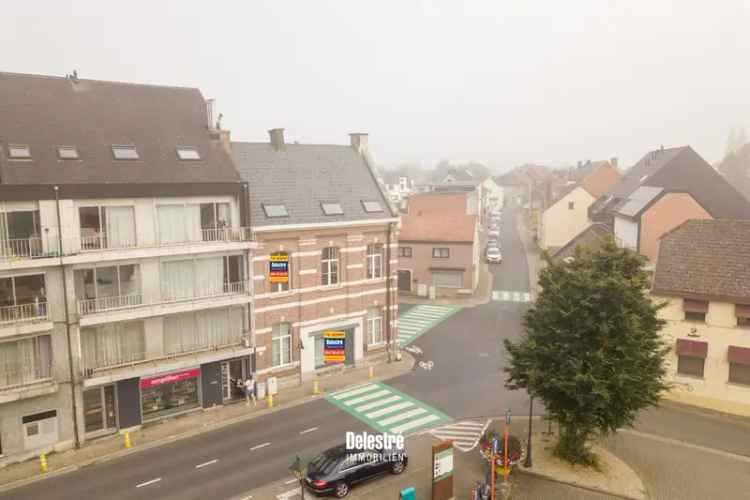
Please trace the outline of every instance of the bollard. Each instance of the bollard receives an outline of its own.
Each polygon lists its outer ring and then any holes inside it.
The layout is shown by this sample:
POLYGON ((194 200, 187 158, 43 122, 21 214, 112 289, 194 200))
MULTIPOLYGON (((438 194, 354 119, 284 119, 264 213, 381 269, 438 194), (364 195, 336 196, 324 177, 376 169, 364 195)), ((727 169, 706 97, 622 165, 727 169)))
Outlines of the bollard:
POLYGON ((130 436, 129 432, 125 432, 124 435, 124 446, 126 449, 131 448, 132 444, 131 443, 130 436))
POLYGON ((45 453, 41 453, 39 457, 40 463, 40 470, 42 473, 46 473, 48 471, 48 467, 45 453))
POLYGON ((267 400, 267 406, 268 408, 272 408, 273 406, 273 395, 269 394, 268 393, 267 400))
POLYGON ((318 395, 320 393, 319 386, 319 382, 317 379, 313 381, 313 393, 314 395, 318 395))
POLYGON ((373 379, 374 377, 374 368, 375 367, 371 366, 369 368, 369 379, 373 379))

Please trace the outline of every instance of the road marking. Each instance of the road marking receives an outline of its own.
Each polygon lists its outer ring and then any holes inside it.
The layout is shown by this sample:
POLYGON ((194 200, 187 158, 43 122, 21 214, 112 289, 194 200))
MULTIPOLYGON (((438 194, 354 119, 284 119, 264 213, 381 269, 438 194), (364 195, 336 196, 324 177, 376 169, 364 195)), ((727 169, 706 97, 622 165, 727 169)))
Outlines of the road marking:
POLYGON ((440 420, 440 416, 432 414, 427 416, 420 419, 409 422, 397 427, 391 428, 390 432, 394 434, 399 434, 410 429, 422 426, 436 420, 440 420))
POLYGON ((218 459, 214 459, 209 461, 195 466, 196 469, 199 469, 203 467, 217 463, 220 460, 218 459))
POLYGON ((402 399, 399 395, 395 395, 378 401, 372 402, 353 409, 358 412, 362 412, 400 400, 402 399))
POLYGON ((531 295, 529 292, 517 291, 511 291, 504 290, 500 291, 492 291, 492 301, 515 302, 531 302, 531 295))
POLYGON ((365 414, 365 417, 370 418, 375 418, 406 408, 411 407, 415 405, 415 403, 410 401, 406 401, 380 410, 365 414))
POLYGON ((378 421, 378 425, 387 425, 411 418, 411 417, 423 414, 429 412, 424 408, 416 408, 418 409, 411 410, 401 414, 378 421))
POLYGON ((318 430, 318 427, 313 427, 299 432, 300 435, 306 434, 314 431, 318 430))
POLYGON ((286 484, 291 484, 299 481, 295 478, 292 479, 288 480, 283 483, 286 484))
POLYGON ((351 390, 333 395, 332 397, 337 400, 344 399, 356 395, 371 391, 380 388, 374 384, 368 384, 358 389, 351 390))
POLYGON ((390 394, 389 390, 382 390, 378 391, 374 391, 362 396, 345 401, 344 404, 348 406, 356 405, 368 401, 390 394))
POLYGON ((668 438, 648 433, 627 429, 620 429, 616 433, 628 434, 669 444, 682 446, 696 450, 710 453, 732 459, 748 463, 750 463, 750 457, 726 451, 694 444, 676 439, 668 438))
POLYGON ((453 441, 454 447, 463 452, 468 452, 475 448, 490 422, 490 419, 484 422, 464 421, 458 422, 434 429, 429 431, 432 435, 440 439, 453 441))
POLYGON ((251 447, 250 450, 252 451, 269 446, 272 443, 268 442, 267 442, 251 447))
POLYGON ((299 489, 294 489, 283 493, 281 493, 276 496, 277 500, 289 500, 294 497, 299 497, 300 493, 299 489))
POLYGON ((161 478, 159 477, 143 483, 136 485, 136 488, 139 488, 147 486, 158 482, 161 481, 161 478))

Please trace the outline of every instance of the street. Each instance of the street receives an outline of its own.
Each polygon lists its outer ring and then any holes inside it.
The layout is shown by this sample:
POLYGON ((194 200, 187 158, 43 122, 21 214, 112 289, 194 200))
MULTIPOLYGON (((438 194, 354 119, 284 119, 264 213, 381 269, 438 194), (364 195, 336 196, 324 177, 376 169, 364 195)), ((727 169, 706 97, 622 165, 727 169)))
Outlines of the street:
MULTIPOLYGON (((414 419, 439 412, 451 418, 434 423, 503 415, 507 408, 516 416, 528 415, 528 398, 526 393, 504 389, 504 356, 501 338, 519 338, 521 314, 527 303, 502 299, 522 296, 530 291, 525 255, 516 226, 516 208, 506 208, 501 233, 504 263, 490 266, 494 275, 493 291, 495 299, 484 305, 459 310, 412 342, 422 350, 417 361, 432 362, 431 370, 415 365, 414 371, 355 394, 343 391, 338 395, 251 420, 56 477, 0 494, 0 499, 87 499, 110 500, 147 497, 163 499, 236 498, 269 482, 292 478, 288 468, 296 454, 305 459, 344 440, 344 431, 362 431, 368 429, 367 419, 383 424, 388 405, 377 409, 375 394, 414 408, 414 419), (354 410, 365 405, 373 405, 360 412, 354 410)), ((730 454, 750 456, 747 421, 725 419, 667 406, 644 413, 635 429, 643 435, 620 434, 610 439, 609 448, 635 468, 656 498, 740 498, 735 495, 723 496, 720 491, 732 487, 740 496, 750 483, 747 462, 739 461, 730 454), (647 436, 657 434, 672 439, 727 451, 727 457, 689 450, 679 444, 660 444, 647 436), (698 478, 694 471, 709 466, 714 479, 698 478)), ((520 489, 535 498, 548 498, 565 489, 567 498, 604 498, 595 494, 568 492, 569 488, 531 478, 520 489)), ((388 423, 408 428, 408 420, 390 417, 388 423)), ((411 309, 405 305, 400 311, 403 315, 411 309)))

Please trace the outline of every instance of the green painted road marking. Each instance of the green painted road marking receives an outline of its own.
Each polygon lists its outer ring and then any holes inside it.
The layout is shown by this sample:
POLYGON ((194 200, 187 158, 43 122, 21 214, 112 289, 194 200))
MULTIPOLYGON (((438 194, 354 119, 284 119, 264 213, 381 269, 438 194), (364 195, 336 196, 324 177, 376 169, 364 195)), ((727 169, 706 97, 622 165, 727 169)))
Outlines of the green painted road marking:
POLYGON ((409 344, 438 324, 454 314, 462 308, 455 306, 440 306, 416 305, 398 317, 398 332, 397 339, 399 346, 403 347, 409 344))
POLYGON ((386 384, 379 382, 373 382, 354 388, 343 390, 326 396, 327 401, 360 420, 379 432, 395 434, 409 434, 426 428, 445 424, 452 421, 451 417, 428 405, 386 384))

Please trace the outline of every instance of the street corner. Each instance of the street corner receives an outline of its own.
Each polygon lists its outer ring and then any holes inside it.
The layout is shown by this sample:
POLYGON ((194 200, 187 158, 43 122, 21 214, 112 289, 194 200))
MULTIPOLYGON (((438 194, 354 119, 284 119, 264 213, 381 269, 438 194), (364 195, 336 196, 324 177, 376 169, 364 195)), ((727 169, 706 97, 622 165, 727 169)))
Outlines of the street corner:
MULTIPOLYGON (((615 455, 598 445, 593 445, 593 450, 599 458, 599 470, 590 467, 574 466, 562 461, 553 455, 554 438, 550 438, 536 433, 532 438, 533 464, 531 468, 518 467, 518 471, 521 476, 533 476, 598 493, 636 500, 643 500, 647 498, 646 489, 641 479, 629 465, 615 455)), ((519 482, 522 486, 525 481, 519 477, 519 482)))

